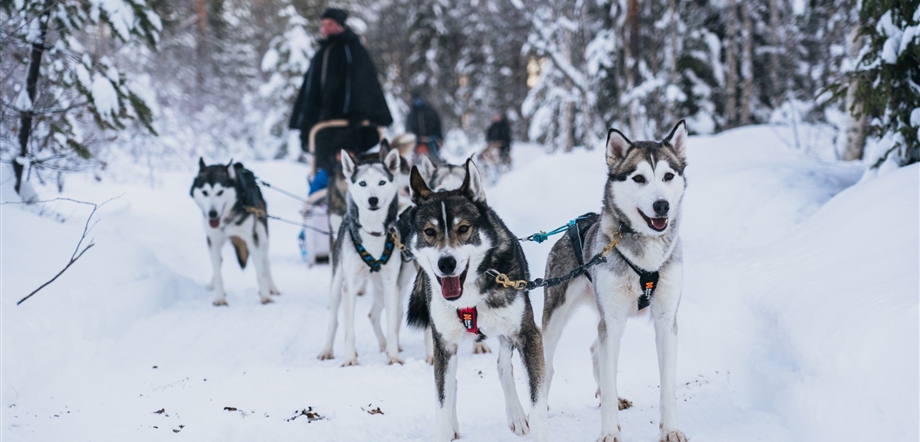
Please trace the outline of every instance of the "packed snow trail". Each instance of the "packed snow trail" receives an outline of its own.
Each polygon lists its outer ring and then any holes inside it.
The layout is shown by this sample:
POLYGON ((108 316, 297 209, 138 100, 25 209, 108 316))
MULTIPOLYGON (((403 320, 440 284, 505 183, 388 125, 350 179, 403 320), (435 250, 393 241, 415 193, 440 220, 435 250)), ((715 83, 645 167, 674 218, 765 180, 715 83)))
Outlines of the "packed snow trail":
MULTIPOLYGON (((211 275, 200 212, 187 193, 197 159, 189 160, 189 172, 167 172, 150 181, 138 167, 138 177, 119 184, 72 178, 64 196, 95 202, 126 193, 96 213, 100 223, 91 231, 97 245, 55 282, 18 307, 14 303, 55 274, 71 255, 89 210, 62 201, 45 206, 45 214, 9 204, 1 208, 2 439, 20 441, 76 440, 199 441, 305 440, 316 441, 430 441, 434 425, 435 391, 431 367, 425 363, 422 333, 403 328, 404 366, 387 366, 365 317, 371 298, 359 297, 357 328, 359 367, 339 368, 340 361, 316 361, 326 327, 330 270, 326 264, 306 269, 297 251, 297 226, 270 224, 272 269, 282 294, 272 305, 260 305, 253 268, 241 271, 225 247, 223 268, 229 308, 211 307, 212 294, 204 289, 211 275)), ((774 129, 757 127, 690 139, 687 195, 684 202, 685 285, 679 317, 678 406, 681 430, 699 441, 918 440, 918 290, 918 201, 920 166, 910 166, 854 186, 863 173, 860 165, 821 162, 785 147, 774 129)), ((486 193, 489 202, 518 236, 552 228, 586 212, 599 210, 606 170, 602 151, 546 156, 533 146, 519 146, 515 151, 516 168, 486 193)), ((575 314, 557 349, 549 421, 555 440, 591 441, 599 434, 600 418, 588 348, 596 331, 596 318, 586 309, 575 314)), ((619 390, 634 406, 620 414, 624 442, 658 441, 658 374, 653 331, 648 319, 638 318, 628 324, 621 349, 619 390)), ((458 410, 461 440, 523 441, 508 430, 494 354, 472 356, 469 344, 460 350, 458 410)), ((305 166, 279 162, 245 162, 259 176, 284 189, 305 194, 305 166)), ((270 213, 296 219, 300 203, 276 192, 264 191, 270 213)), ((541 276, 550 244, 524 244, 533 277, 541 276)), ((6 167, 0 178, 3 202, 15 199, 6 167)), ((542 314, 542 290, 530 293, 538 319, 542 314)), ((519 391, 526 391, 524 370, 515 370, 519 391)), ((342 352, 340 331, 335 351, 342 352)))

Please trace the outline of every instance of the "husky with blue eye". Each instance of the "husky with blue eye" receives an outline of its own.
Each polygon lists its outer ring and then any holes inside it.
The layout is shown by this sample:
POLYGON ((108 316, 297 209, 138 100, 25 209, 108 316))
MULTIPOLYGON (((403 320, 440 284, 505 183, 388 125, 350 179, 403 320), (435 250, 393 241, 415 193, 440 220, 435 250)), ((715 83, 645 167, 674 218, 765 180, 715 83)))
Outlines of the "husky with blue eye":
POLYGON ((687 438, 678 428, 676 404, 677 313, 683 283, 681 242, 678 232, 681 220, 682 203, 686 182, 684 177, 688 137, 685 123, 682 119, 663 141, 630 141, 620 130, 609 130, 606 152, 608 171, 601 213, 584 215, 552 248, 546 267, 546 279, 563 276, 605 250, 607 260, 575 278, 545 290, 543 325, 548 387, 553 377, 553 355, 563 329, 577 305, 587 305, 599 312, 598 336, 591 350, 601 403, 602 427, 598 442, 621 442, 618 418, 617 370, 620 342, 628 318, 648 312, 654 324, 660 375, 660 441, 665 442, 686 442, 687 438))
POLYGON ((221 250, 228 238, 234 248, 240 266, 245 269, 250 253, 253 257, 259 289, 260 300, 264 304, 272 302, 270 296, 279 294, 272 277, 269 263, 268 252, 269 241, 267 219, 254 214, 253 210, 265 213, 267 206, 252 172, 244 168, 241 163, 222 165, 206 165, 202 159, 199 159, 199 171, 192 184, 190 194, 202 212, 213 271, 212 280, 207 289, 215 291, 216 296, 213 302, 215 306, 227 306, 222 276, 220 270, 222 261, 221 250))
POLYGON ((418 272, 409 305, 408 321, 411 326, 431 329, 434 343, 434 370, 437 400, 435 440, 445 442, 459 438, 457 411, 457 350, 461 341, 478 339, 486 335, 497 337, 500 344, 498 367, 500 382, 504 393, 508 426, 517 435, 532 433, 535 441, 549 440, 542 338, 535 322, 528 292, 498 285, 495 273, 502 273, 515 280, 529 279, 527 262, 520 244, 494 211, 487 205, 479 172, 470 159, 465 166, 464 180, 458 189, 439 192, 432 191, 417 169, 413 168, 410 177, 414 210, 408 244, 422 271, 418 272), (517 396, 510 357, 515 349, 519 351, 529 380, 530 415, 526 415, 517 396))
POLYGON ((332 255, 333 275, 330 296, 330 320, 324 347, 318 358, 324 360, 333 358, 333 345, 338 323, 338 309, 342 305, 345 333, 344 367, 358 364, 355 342, 355 301, 360 291, 369 286, 375 298, 370 317, 381 350, 386 352, 389 364, 403 363, 399 356, 398 334, 402 316, 400 297, 400 274, 402 264, 393 233, 398 213, 398 179, 401 161, 397 150, 390 150, 385 139, 381 144, 378 158, 364 156, 359 161, 343 150, 341 154, 342 171, 347 184, 347 209, 336 236, 332 255), (387 333, 385 337, 380 326, 380 311, 386 309, 387 333))

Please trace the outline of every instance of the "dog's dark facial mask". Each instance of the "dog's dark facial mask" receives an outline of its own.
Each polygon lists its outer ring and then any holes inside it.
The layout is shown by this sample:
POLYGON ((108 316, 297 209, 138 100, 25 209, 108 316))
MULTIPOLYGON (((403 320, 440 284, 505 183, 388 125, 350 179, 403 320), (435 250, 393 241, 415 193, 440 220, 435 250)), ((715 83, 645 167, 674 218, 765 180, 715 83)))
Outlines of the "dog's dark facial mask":
POLYGON ((410 177, 413 204, 417 205, 414 220, 413 250, 424 270, 436 281, 444 300, 457 301, 463 297, 468 275, 472 268, 474 274, 493 243, 484 228, 484 220, 487 209, 485 197, 478 171, 472 161, 467 161, 465 178, 459 189, 449 191, 435 192, 430 189, 417 168, 413 168, 410 177))
POLYGON ((231 161, 229 165, 205 165, 204 160, 199 159, 199 173, 195 178, 189 193, 200 208, 210 227, 216 229, 220 227, 222 219, 227 215, 237 202, 236 182, 237 178, 231 161))

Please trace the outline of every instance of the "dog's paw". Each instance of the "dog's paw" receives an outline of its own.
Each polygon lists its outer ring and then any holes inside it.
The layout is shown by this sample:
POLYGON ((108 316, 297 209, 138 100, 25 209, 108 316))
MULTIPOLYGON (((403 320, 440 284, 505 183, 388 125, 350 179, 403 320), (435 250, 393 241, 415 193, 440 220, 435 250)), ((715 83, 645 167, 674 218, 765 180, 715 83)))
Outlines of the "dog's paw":
POLYGON ((386 342, 384 341, 379 343, 380 352, 386 352, 386 342))
POLYGON ((513 433, 520 436, 529 434, 530 430, 526 415, 520 407, 515 410, 507 410, 508 423, 509 427, 513 433))
POLYGON ((609 434, 599 437, 596 442, 621 442, 621 438, 619 436, 619 432, 618 430, 617 434, 609 434))
POLYGON ((359 364, 356 356, 353 358, 348 359, 340 365, 342 366, 340 367, 358 366, 359 364))
POLYGON ((388 365, 393 365, 395 364, 404 365, 404 361, 398 357, 396 356, 388 356, 388 365))
POLYGON ((329 360, 334 359, 333 351, 331 349, 323 352, 319 355, 318 355, 317 359, 322 360, 329 360))
POLYGON ((270 289, 270 295, 279 296, 281 295, 281 293, 278 289, 273 287, 273 288, 270 289))
POLYGON ((261 297, 261 302, 263 305, 273 303, 274 301, 269 297, 261 297))
POLYGON ((660 438, 660 442, 687 442, 688 439, 682 432, 674 430, 676 431, 662 432, 660 438))
POLYGON ((228 304, 225 299, 221 298, 214 300, 212 304, 215 306, 228 306, 228 304))
POLYGON ((452 440, 459 440, 460 438, 459 432, 454 431, 453 438, 452 440))
POLYGON ((488 345, 484 342, 475 342, 473 345, 473 354, 482 354, 491 353, 491 350, 488 345))
POLYGON ((434 357, 432 356, 426 356, 425 361, 427 364, 432 365, 434 364, 434 357))
POLYGON ((618 398, 618 409, 620 410, 624 410, 632 407, 633 403, 627 399, 623 398, 618 398))

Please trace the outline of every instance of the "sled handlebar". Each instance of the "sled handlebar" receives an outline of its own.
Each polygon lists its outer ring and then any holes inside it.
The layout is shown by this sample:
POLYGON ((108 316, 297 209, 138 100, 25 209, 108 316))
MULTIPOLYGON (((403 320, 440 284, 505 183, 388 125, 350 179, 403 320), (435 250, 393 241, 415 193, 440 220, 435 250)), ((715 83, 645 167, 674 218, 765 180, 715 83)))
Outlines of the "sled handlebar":
MULTIPOLYGON (((344 119, 334 119, 320 122, 314 125, 311 129, 308 138, 308 149, 310 153, 315 155, 315 142, 316 134, 321 130, 329 128, 340 128, 349 126, 349 121, 344 119)), ((377 126, 379 140, 378 141, 383 139, 383 127, 377 126)), ((371 126, 371 122, 368 120, 364 120, 361 124, 365 127, 371 126)), ((313 162, 313 174, 316 174, 316 169, 315 160, 313 162)))

